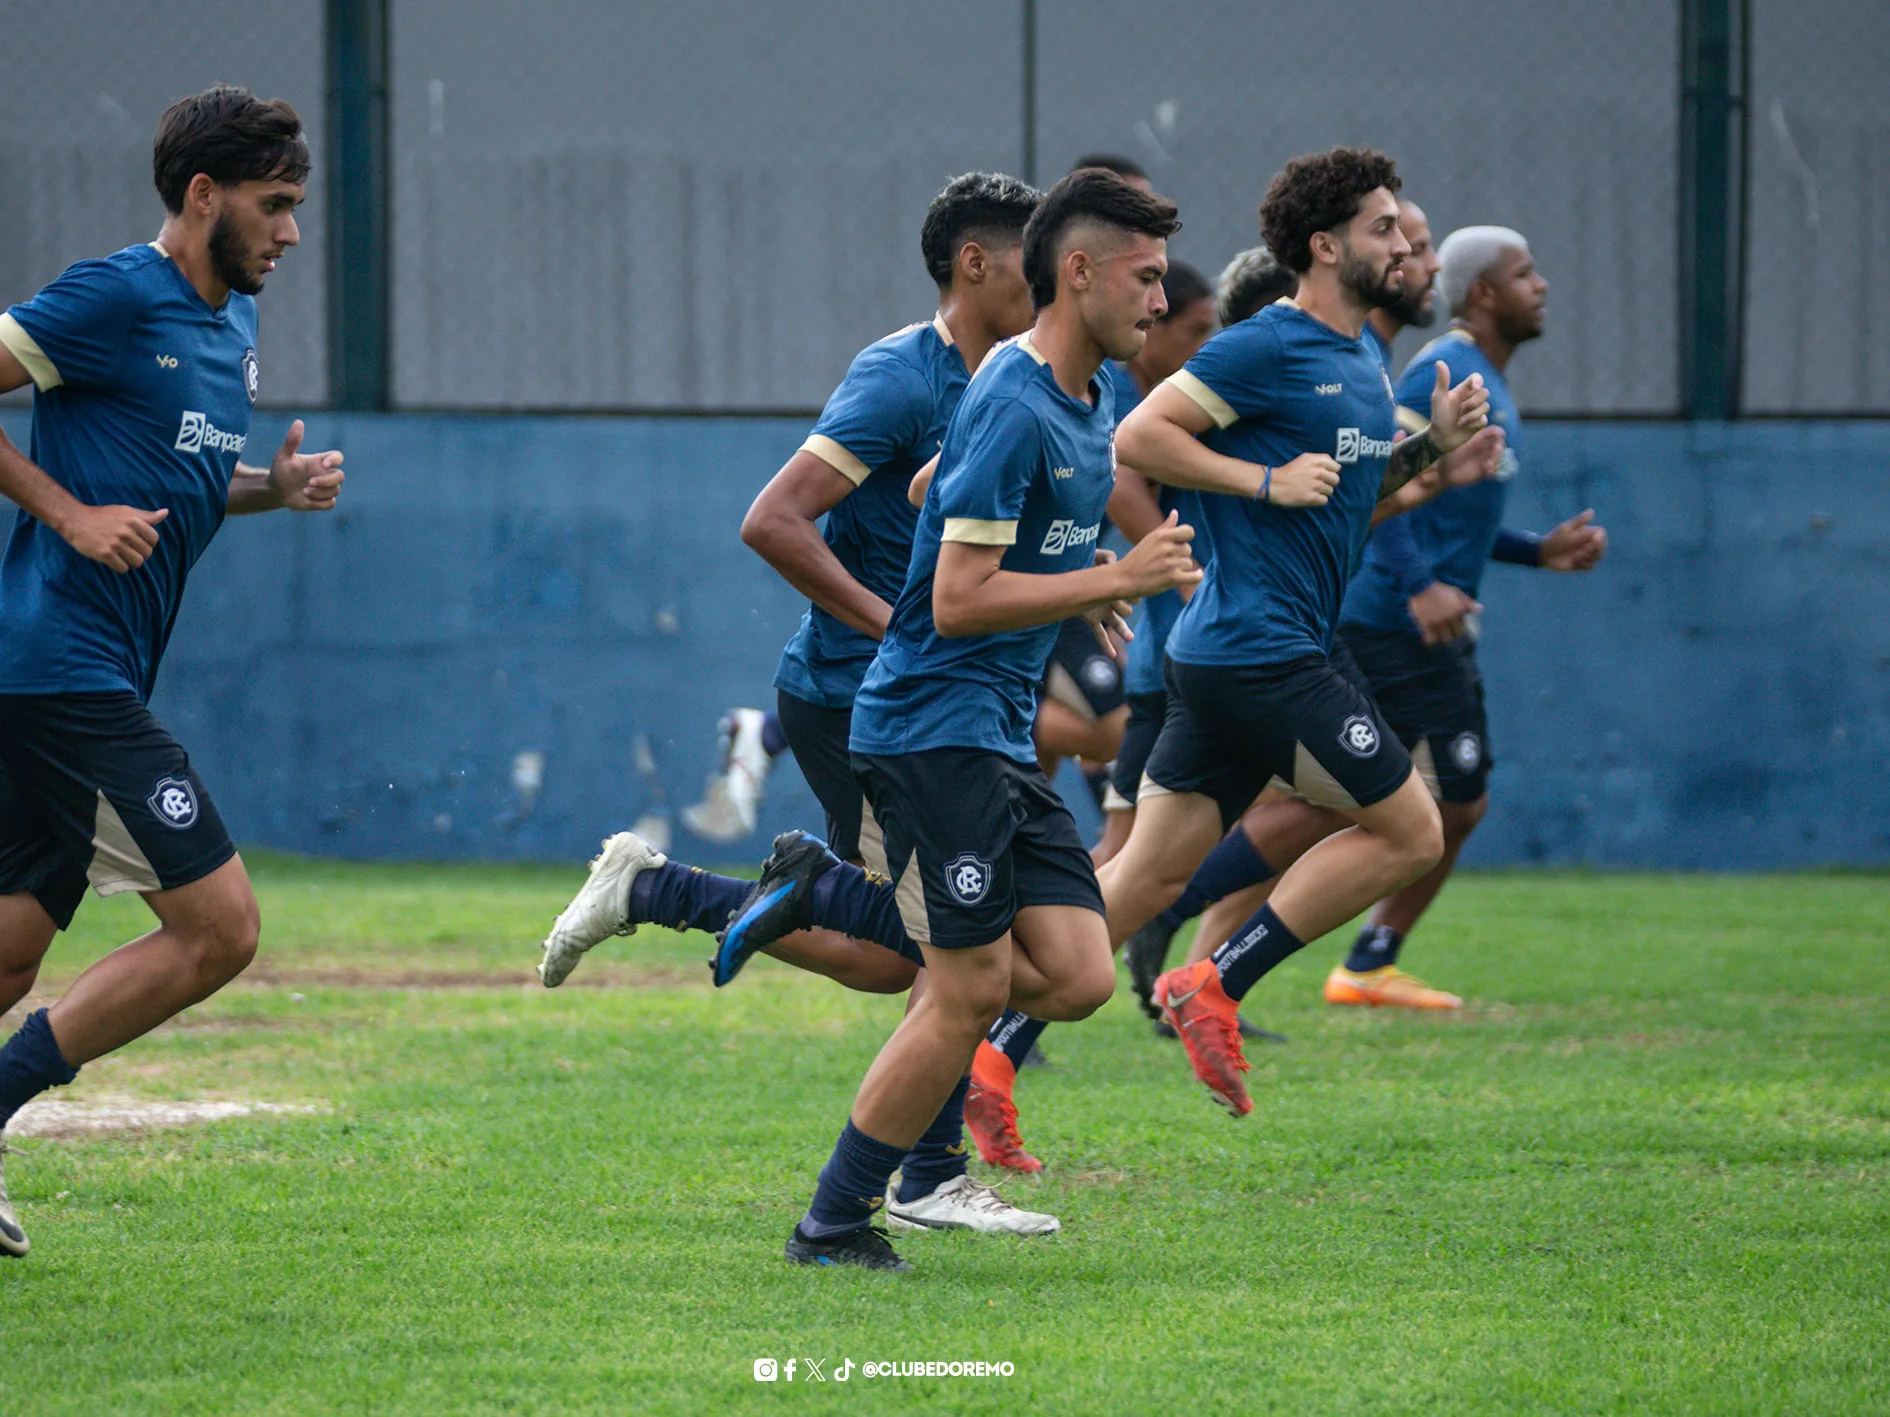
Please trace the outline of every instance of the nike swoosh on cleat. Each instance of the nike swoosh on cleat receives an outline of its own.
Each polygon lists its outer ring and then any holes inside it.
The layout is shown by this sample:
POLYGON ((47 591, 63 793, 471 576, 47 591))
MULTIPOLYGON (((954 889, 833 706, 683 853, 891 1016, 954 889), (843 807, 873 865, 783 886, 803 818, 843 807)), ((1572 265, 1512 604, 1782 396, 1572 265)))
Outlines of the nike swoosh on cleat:
POLYGON ((1170 993, 1165 996, 1165 1003, 1167 1007, 1174 1009, 1185 1003, 1199 993, 1205 986, 1205 981, 1185 993, 1180 994, 1170 993))

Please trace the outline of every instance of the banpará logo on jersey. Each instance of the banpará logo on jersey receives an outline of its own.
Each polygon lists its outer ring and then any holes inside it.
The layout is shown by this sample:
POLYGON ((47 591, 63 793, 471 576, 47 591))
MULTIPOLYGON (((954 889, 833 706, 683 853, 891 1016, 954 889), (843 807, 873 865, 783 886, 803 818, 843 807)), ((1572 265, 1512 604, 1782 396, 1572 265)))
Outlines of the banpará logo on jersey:
POLYGON ((158 780, 147 802, 155 817, 166 825, 179 830, 187 829, 196 823, 199 810, 193 787, 187 780, 172 776, 166 776, 158 780))
POLYGON ((1343 464, 1356 462, 1363 458, 1389 457, 1395 447, 1392 439, 1375 439, 1364 436, 1359 428, 1348 427, 1337 429, 1335 460, 1343 464))
POLYGON ((210 423, 204 413, 185 410, 174 447, 177 451, 194 454, 207 450, 241 454, 246 443, 246 435, 227 432, 210 423))
POLYGON ((1073 519, 1059 518, 1051 523, 1040 549, 1040 554, 1053 555, 1071 549, 1094 543, 1099 539, 1100 523, 1080 528, 1073 519))
POLYGON ((1339 737, 1340 743, 1347 751, 1360 758, 1368 758, 1375 755, 1381 745, 1377 726, 1369 716, 1355 715, 1346 719, 1339 737))
POLYGON ((1479 766, 1482 756, 1482 750, 1479 737, 1475 733, 1465 732, 1458 735, 1451 743, 1450 750, 1453 761, 1459 770, 1466 773, 1472 772, 1479 766))
POLYGON ((973 906, 981 902, 989 892, 993 872, 990 864, 972 853, 966 852, 953 859, 944 868, 945 882, 950 895, 962 905, 973 906))
POLYGON ((259 365, 256 350, 252 347, 246 349, 242 359, 242 370, 245 389, 249 402, 253 405, 257 400, 259 389, 259 365))

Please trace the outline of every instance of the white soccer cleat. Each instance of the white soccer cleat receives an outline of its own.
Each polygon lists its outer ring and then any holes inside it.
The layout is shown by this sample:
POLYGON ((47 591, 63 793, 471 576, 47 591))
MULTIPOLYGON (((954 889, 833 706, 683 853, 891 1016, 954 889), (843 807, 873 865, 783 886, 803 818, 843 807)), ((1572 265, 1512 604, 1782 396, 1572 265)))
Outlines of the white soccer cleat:
POLYGON ((666 864, 667 858, 634 832, 621 832, 604 840, 600 854, 591 862, 586 883, 556 920, 543 945, 543 957, 536 969, 545 988, 557 987, 569 976, 587 951, 609 936, 633 934, 637 926, 628 919, 630 889, 639 872, 666 864))
POLYGON ((683 810, 684 821, 692 832, 718 844, 729 844, 754 834, 763 787, 773 761, 763 745, 763 727, 766 715, 756 708, 735 708, 717 724, 722 746, 722 768, 706 780, 704 800, 683 810))
POLYGON ((24 1257, 30 1249, 30 1243, 18 1221, 16 1214, 8 1198, 4 1178, 4 1163, 8 1148, 0 1138, 0 1255, 12 1257, 24 1257))
POLYGON ((896 1188, 889 1189, 885 1208, 890 1230, 965 1229, 977 1232, 1033 1236, 1059 1233, 1061 1223, 1055 1216, 1027 1211, 1011 1204, 993 1187, 965 1174, 948 1181, 929 1194, 909 1203, 896 1200, 896 1188))

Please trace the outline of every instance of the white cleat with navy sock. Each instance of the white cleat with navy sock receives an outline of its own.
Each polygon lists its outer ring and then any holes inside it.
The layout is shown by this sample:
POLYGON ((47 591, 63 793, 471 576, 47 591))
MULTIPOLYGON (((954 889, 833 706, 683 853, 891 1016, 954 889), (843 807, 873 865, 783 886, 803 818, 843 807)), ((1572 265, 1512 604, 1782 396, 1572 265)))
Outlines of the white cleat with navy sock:
POLYGON ((1011 1204, 993 1187, 964 1174, 947 1181, 927 1195, 910 1202, 897 1201, 897 1185, 888 1189, 885 1210, 890 1230, 963 1229, 977 1232, 1033 1236, 1059 1233, 1061 1226, 1056 1216, 1027 1211, 1011 1204))
POLYGON ((633 934, 637 927, 628 920, 631 885, 641 871, 666 865, 667 857, 633 832, 621 832, 604 840, 600 854, 591 862, 587 882, 556 920, 543 945, 543 957, 536 969, 545 988, 558 987, 576 967, 584 953, 609 936, 633 934))

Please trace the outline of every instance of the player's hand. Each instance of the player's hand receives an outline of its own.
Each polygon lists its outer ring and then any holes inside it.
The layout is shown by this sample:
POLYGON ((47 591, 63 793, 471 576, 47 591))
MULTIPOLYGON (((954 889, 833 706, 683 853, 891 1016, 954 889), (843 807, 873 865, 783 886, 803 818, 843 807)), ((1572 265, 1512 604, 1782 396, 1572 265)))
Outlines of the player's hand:
POLYGON ((270 466, 269 483, 287 509, 297 511, 324 511, 334 508, 345 475, 340 468, 344 456, 339 450, 305 455, 298 452, 305 433, 303 420, 298 419, 292 423, 270 466))
POLYGON ((1448 453, 1462 446, 1488 423, 1489 394, 1480 374, 1472 374, 1454 388, 1448 388, 1449 371, 1444 361, 1436 361, 1436 377, 1431 406, 1431 433, 1440 452, 1448 453))
POLYGON ((1270 504, 1291 508, 1313 508, 1325 506, 1340 481, 1340 466, 1334 458, 1324 453, 1305 453, 1274 470, 1265 500, 1270 504))
POLYGON ((1203 571, 1193 560, 1190 549, 1194 528, 1179 523, 1177 512, 1171 511, 1164 522, 1144 536, 1115 566, 1120 574, 1120 593, 1124 599, 1139 599, 1168 589, 1195 585, 1202 579, 1203 571))
POLYGON ((1466 616, 1482 611, 1482 606, 1458 588, 1442 581, 1435 581, 1408 601, 1408 608, 1426 646, 1445 645, 1461 637, 1466 632, 1466 616))
POLYGON ((1501 468, 1506 447, 1506 436, 1501 425, 1487 424, 1454 451, 1443 455, 1425 475, 1435 475, 1443 489, 1472 485, 1496 475, 1501 468))
POLYGON ((141 566, 156 547, 159 539, 158 525, 168 516, 168 509, 147 510, 121 505, 95 507, 80 505, 68 518, 60 533, 78 553, 121 573, 127 573, 141 566))
MULTIPOLYGON (((1135 637, 1127 622, 1134 609, 1132 601, 1117 599, 1084 612, 1082 617, 1090 626, 1103 650, 1113 658, 1121 659, 1123 646, 1135 637)), ((1094 554, 1094 565, 1113 565, 1118 558, 1112 549, 1098 547, 1094 554)))
POLYGON ((1607 535, 1603 527, 1592 525, 1595 513, 1588 509, 1556 527, 1543 538, 1539 546, 1539 564, 1544 568, 1564 572, 1591 570, 1607 551, 1607 535))

